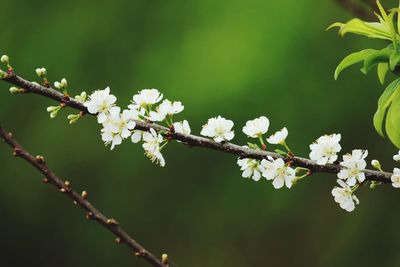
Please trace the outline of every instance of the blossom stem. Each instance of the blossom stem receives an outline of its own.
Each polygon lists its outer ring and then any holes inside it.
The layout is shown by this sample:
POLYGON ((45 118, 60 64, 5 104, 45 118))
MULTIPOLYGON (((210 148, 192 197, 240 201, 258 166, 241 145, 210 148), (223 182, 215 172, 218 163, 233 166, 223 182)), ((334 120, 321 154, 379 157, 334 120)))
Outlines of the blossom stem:
POLYGON ((286 143, 286 141, 284 141, 280 144, 283 146, 284 146, 287 151, 287 152, 291 152, 291 150, 286 143))
POLYGON ((353 188, 351 188, 352 193, 354 193, 360 186, 360 184, 356 184, 353 188))
POLYGON ((169 142, 167 140, 164 142, 165 143, 160 146, 160 152, 169 142))
POLYGON ((267 149, 266 148, 266 146, 263 139, 263 135, 261 134, 257 136, 259 137, 258 138, 262 147, 263 150, 267 149))

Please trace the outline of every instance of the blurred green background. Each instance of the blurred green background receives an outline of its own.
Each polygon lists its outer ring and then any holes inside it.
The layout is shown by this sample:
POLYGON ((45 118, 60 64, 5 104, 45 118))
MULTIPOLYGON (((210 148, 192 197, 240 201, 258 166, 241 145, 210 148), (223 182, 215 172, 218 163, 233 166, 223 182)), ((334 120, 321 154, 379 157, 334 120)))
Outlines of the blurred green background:
MULTIPOLYGON (((213 0, 193 1, 122 0, 106 1, 9 1, 1 0, 0 52, 10 56, 17 73, 29 79, 35 79, 35 67, 46 67, 52 81, 67 77, 72 94, 110 87, 122 106, 127 105, 133 94, 143 88, 159 88, 169 99, 183 101, 186 110, 177 119, 188 119, 194 133, 198 133, 207 119, 220 114, 235 121, 236 143, 245 145, 246 139, 240 130, 247 120, 263 115, 269 116, 271 133, 285 126, 289 129, 289 143, 297 155, 308 156, 310 143, 324 133, 342 133, 343 153, 355 148, 368 148, 370 160, 377 157, 388 171, 394 166, 391 157, 397 150, 374 132, 372 122, 377 100, 383 89, 375 75, 364 76, 355 68, 345 72, 337 83, 333 79, 333 71, 339 61, 348 53, 369 47, 380 48, 384 43, 353 36, 339 37, 335 31, 325 32, 326 27, 334 21, 345 21, 353 17, 330 0, 314 1, 213 0)), ((106 214, 117 219, 138 241, 158 256, 167 251, 173 262, 171 266, 213 267, 226 266, 396 266, 400 265, 399 242, 399 191, 385 185, 372 192, 366 187, 356 193, 362 202, 351 215, 340 209, 331 196, 331 190, 335 183, 335 176, 318 174, 306 179, 290 190, 275 190, 268 181, 255 182, 242 178, 234 156, 199 148, 190 149, 177 143, 170 144, 164 152, 167 162, 166 168, 157 167, 144 157, 142 148, 127 141, 112 151, 103 146, 95 120, 88 117, 73 126, 68 125, 66 118, 70 110, 64 110, 55 120, 50 120, 45 108, 55 102, 35 95, 12 96, 8 92, 9 84, 0 83, 0 120, 31 153, 44 155, 51 168, 63 178, 71 180, 75 190, 88 190, 90 200, 106 214)), ((8 146, 0 145, 0 235, 1 239, 0 266, 150 266, 134 256, 127 248, 114 244, 112 235, 93 222, 86 221, 83 212, 50 186, 41 184, 41 176, 22 160, 12 158, 8 146)), ((383 1, 388 8, 394 7, 397 1, 383 1)))

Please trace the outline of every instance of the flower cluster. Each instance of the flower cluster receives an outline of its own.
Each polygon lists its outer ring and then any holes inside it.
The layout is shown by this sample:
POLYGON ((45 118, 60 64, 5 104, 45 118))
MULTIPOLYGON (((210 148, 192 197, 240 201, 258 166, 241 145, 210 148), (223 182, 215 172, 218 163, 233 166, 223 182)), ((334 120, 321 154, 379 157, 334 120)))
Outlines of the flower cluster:
POLYGON ((333 134, 331 135, 325 135, 318 138, 314 143, 310 145, 310 159, 316 161, 316 163, 320 165, 324 165, 328 163, 333 163, 338 159, 337 153, 341 151, 341 147, 339 143, 341 139, 341 134, 333 134))
POLYGON ((336 187, 332 190, 332 194, 333 196, 335 201, 339 204, 341 208, 349 212, 353 211, 355 208, 355 204, 359 204, 359 200, 358 199, 353 193, 356 189, 357 188, 353 189, 347 184, 340 179, 336 181, 339 185, 339 187, 335 186, 336 187))
POLYGON ((226 119, 220 116, 219 116, 215 118, 210 118, 206 124, 203 127, 201 131, 201 135, 208 137, 213 138, 215 142, 219 142, 228 141, 232 140, 234 137, 234 132, 232 129, 234 125, 233 121, 229 120, 226 119))
POLYGON ((363 171, 366 168, 367 164, 365 160, 368 154, 368 150, 362 151, 364 150, 355 149, 357 150, 353 150, 351 154, 347 154, 343 156, 343 161, 339 163, 343 167, 337 175, 339 179, 345 180, 349 186, 353 186, 357 183, 362 183, 365 179, 365 175, 363 171))
MULTIPOLYGON (((290 189, 294 183, 305 176, 295 176, 301 168, 294 169, 290 167, 290 163, 286 163, 282 158, 276 158, 268 157, 267 159, 259 160, 247 158, 239 158, 237 163, 241 168, 243 178, 251 178, 256 181, 259 181, 262 176, 268 180, 272 180, 272 184, 276 190, 285 186, 290 189)), ((249 138, 256 138, 259 140, 261 147, 257 144, 249 143, 249 147, 256 149, 265 150, 266 146, 263 135, 268 131, 270 123, 268 118, 262 115, 261 117, 248 121, 242 130, 249 138)), ((286 139, 288 135, 288 131, 285 126, 283 129, 275 133, 266 139, 268 143, 276 145, 282 145, 287 149, 287 153, 291 153, 290 150, 286 144, 286 139)), ((285 151, 283 154, 287 155, 285 151)))
POLYGON ((172 102, 166 99, 157 106, 155 105, 162 100, 163 96, 157 89, 144 89, 133 96, 131 104, 124 111, 116 104, 117 98, 110 93, 110 88, 108 87, 103 90, 98 90, 93 92, 84 103, 87 108, 89 113, 97 115, 97 122, 102 125, 101 136, 106 145, 110 144, 112 150, 116 146, 121 144, 123 140, 130 138, 133 143, 137 143, 143 140, 143 148, 147 157, 153 162, 157 163, 161 166, 165 166, 165 160, 161 152, 162 149, 167 143, 162 134, 157 132, 153 128, 146 132, 136 129, 137 123, 139 122, 166 121, 168 127, 173 127, 176 132, 180 132, 186 134, 190 134, 190 127, 187 121, 177 122, 173 123, 173 115, 181 112, 184 108, 181 102, 172 102))
MULTIPOLYGON (((365 175, 363 171, 367 164, 365 159, 369 153, 366 151, 356 149, 350 154, 343 155, 343 161, 340 162, 341 169, 337 174, 339 179, 337 180, 338 186, 335 186, 332 192, 335 202, 339 203, 341 208, 349 212, 353 211, 355 208, 355 204, 359 204, 359 201, 353 193, 357 190, 359 186, 365 179, 365 175)), ((333 134, 329 135, 325 135, 318 138, 314 143, 310 145, 310 159, 314 161, 319 165, 323 165, 335 163, 338 159, 338 154, 341 150, 340 142, 341 138, 341 134, 333 134)))

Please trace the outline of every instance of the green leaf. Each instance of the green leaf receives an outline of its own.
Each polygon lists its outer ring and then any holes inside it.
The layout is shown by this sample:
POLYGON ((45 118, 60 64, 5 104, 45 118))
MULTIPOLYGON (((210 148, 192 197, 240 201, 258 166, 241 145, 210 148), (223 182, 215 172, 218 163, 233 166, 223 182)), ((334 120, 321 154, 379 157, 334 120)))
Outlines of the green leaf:
POLYGON ((336 81, 339 75, 342 71, 350 66, 365 60, 365 59, 373 53, 378 51, 379 50, 371 49, 367 49, 357 52, 353 53, 345 57, 338 65, 335 71, 334 76, 334 77, 336 81))
POLYGON ((389 59, 394 50, 392 45, 390 45, 385 48, 381 50, 374 52, 367 56, 365 60, 364 61, 364 67, 360 70, 365 74, 369 72, 369 71, 379 63, 389 61, 389 59))
POLYGON ((396 51, 394 52, 390 55, 389 62, 390 69, 392 72, 400 61, 400 54, 396 51))
POLYGON ((347 33, 352 33, 365 36, 371 38, 383 39, 387 40, 392 41, 392 34, 388 28, 380 22, 365 22, 357 18, 355 18, 345 23, 341 23, 337 22, 329 26, 327 30, 337 27, 339 28, 339 33, 342 37, 347 33))
POLYGON ((384 62, 380 63, 379 63, 377 67, 377 72, 380 83, 383 85, 385 80, 386 75, 389 69, 389 64, 387 63, 382 63, 384 62))
POLYGON ((287 153, 284 151, 279 149, 275 149, 274 151, 279 154, 283 156, 287 156, 287 153))
POLYGON ((386 124, 386 133, 391 142, 398 148, 400 148, 400 90, 396 90, 396 91, 393 95, 391 103, 387 113, 386 124))
POLYGON ((247 143, 249 148, 254 149, 260 149, 260 147, 256 144, 248 142, 249 143, 247 143))
POLYGON ((385 119, 387 111, 395 94, 394 94, 399 87, 400 89, 400 78, 398 78, 390 84, 387 87, 384 92, 380 97, 378 101, 378 107, 376 112, 375 112, 373 120, 374 126, 377 132, 383 137, 385 137, 385 119))

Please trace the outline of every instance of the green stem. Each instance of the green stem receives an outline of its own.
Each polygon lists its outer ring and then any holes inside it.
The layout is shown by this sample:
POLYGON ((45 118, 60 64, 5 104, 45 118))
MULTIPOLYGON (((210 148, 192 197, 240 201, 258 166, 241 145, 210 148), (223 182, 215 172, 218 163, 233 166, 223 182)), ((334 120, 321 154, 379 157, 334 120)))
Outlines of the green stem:
POLYGON ((359 188, 360 184, 357 184, 351 189, 352 193, 353 193, 359 188))
POLYGON ((286 141, 282 141, 284 142, 280 144, 285 147, 285 149, 289 152, 291 152, 291 150, 286 143, 286 141))
POLYGON ((165 142, 165 143, 160 146, 160 151, 170 142, 166 141, 165 142))
POLYGON ((262 134, 258 135, 259 140, 262 146, 265 147, 265 143, 264 143, 262 134))

